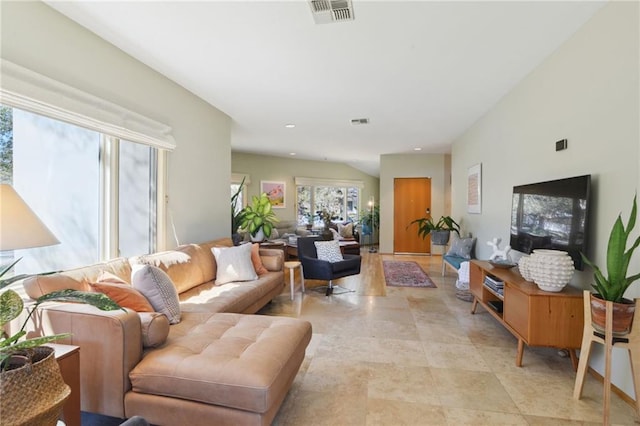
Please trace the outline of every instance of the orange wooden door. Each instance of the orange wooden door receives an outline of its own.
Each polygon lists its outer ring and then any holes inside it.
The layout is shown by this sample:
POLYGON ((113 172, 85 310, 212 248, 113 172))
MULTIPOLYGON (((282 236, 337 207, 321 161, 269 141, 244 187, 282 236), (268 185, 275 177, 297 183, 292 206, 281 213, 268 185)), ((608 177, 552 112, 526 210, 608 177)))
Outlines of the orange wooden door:
POLYGON ((413 220, 424 217, 430 212, 431 204, 431 178, 394 178, 394 253, 430 253, 430 238, 423 239, 418 236, 416 224, 407 227, 413 220))

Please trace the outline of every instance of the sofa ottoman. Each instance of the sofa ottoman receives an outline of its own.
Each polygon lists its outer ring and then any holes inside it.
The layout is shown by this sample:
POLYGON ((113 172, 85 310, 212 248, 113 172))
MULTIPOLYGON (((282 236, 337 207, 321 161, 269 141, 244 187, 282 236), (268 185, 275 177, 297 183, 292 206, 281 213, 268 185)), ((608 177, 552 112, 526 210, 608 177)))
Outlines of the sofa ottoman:
POLYGON ((185 312, 182 321, 172 328, 166 343, 161 347, 148 352, 129 374, 132 388, 125 396, 125 409, 127 416, 136 415, 143 417, 153 424, 224 425, 269 425, 274 418, 304 359, 305 349, 311 340, 311 323, 292 318, 224 313, 207 313, 185 312))

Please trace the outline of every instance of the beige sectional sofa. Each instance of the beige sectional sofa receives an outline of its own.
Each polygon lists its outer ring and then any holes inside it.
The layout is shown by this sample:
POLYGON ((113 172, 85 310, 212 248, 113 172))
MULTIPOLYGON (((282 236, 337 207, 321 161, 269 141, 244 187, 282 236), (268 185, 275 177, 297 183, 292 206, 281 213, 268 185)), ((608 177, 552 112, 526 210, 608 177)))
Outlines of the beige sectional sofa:
POLYGON ((42 306, 31 327, 37 333, 72 332, 72 337, 66 343, 80 346, 81 404, 83 411, 124 418, 139 415, 156 425, 266 425, 272 422, 302 363, 311 335, 311 326, 308 322, 292 318, 252 315, 284 290, 283 254, 281 250, 260 249, 260 257, 268 272, 253 281, 216 284, 216 264, 211 247, 232 245, 228 238, 200 244, 184 245, 170 251, 126 259, 119 259, 53 275, 33 277, 24 281, 25 292, 32 298, 60 289, 72 288, 90 290, 90 284, 106 272, 131 283, 132 267, 137 264, 153 265, 165 271, 175 286, 180 300, 181 318, 179 323, 170 325, 165 315, 152 312, 135 312, 130 309, 106 312, 87 305, 67 303, 49 303, 42 306))

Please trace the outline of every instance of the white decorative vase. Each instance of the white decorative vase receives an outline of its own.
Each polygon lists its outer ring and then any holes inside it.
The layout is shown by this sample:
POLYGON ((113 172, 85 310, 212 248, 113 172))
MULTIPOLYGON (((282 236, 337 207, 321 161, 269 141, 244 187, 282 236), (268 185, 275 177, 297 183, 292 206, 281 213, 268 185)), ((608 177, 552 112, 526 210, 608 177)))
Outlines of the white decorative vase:
POLYGON ((529 267, 530 256, 526 255, 523 255, 520 259, 518 263, 518 268, 521 275, 526 281, 533 281, 529 267))
POLYGON ((252 234, 251 238, 252 242, 261 242, 265 239, 264 232, 262 227, 260 227, 260 228, 254 237, 252 234))
POLYGON ((570 281, 574 272, 574 264, 572 258, 565 251, 542 249, 538 249, 533 251, 527 264, 531 277, 541 290, 552 292, 560 292, 570 281))

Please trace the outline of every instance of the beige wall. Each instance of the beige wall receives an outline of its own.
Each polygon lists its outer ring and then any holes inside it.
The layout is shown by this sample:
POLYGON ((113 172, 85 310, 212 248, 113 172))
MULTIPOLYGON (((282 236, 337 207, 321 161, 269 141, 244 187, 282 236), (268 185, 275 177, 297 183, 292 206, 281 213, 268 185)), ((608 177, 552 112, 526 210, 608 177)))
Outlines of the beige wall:
POLYGON ((394 219, 394 196, 393 191, 395 178, 408 177, 430 177, 432 186, 431 191, 431 204, 432 217, 436 218, 449 214, 447 195, 450 187, 449 162, 449 155, 441 154, 389 154, 380 156, 380 220, 381 224, 380 231, 380 253, 393 253, 394 231, 393 227, 394 219))
POLYGON ((295 206, 295 177, 359 180, 364 182, 364 187, 361 192, 361 211, 366 207, 370 196, 374 196, 378 201, 379 187, 379 179, 344 164, 324 161, 299 160, 297 159, 232 152, 232 172, 250 175, 251 183, 247 188, 249 197, 259 194, 261 180, 270 181, 282 181, 286 183, 286 208, 276 210, 277 217, 283 221, 297 221, 295 206))
POLYGON ((174 240, 171 224, 164 224, 168 230, 168 246, 186 242, 195 242, 229 235, 230 219, 228 204, 218 202, 229 199, 230 153, 230 118, 226 115, 189 92, 55 11, 41 2, 3 2, 1 6, 1 56, 5 59, 41 74, 149 117, 172 127, 177 147, 168 157, 168 173, 169 219, 173 221, 178 241, 174 240))
MULTIPOLYGON (((585 174, 592 174, 592 206, 588 256, 604 267, 608 235, 616 216, 622 211, 627 218, 639 183, 640 105, 639 67, 640 61, 639 7, 637 2, 610 2, 580 30, 528 76, 479 121, 454 143, 452 153, 452 212, 455 217, 462 217, 468 229, 478 237, 477 256, 486 259, 491 252, 484 242, 495 236, 508 242, 512 186, 585 174), (468 166, 482 162, 482 214, 466 214, 466 182, 468 166), (555 152, 555 141, 568 138, 568 150, 555 152)), ((614 363, 614 383, 629 394, 634 395, 625 352, 616 352, 614 363)), ((574 276, 573 285, 587 288, 592 281, 592 273, 585 271, 574 276)), ((592 365, 602 373, 602 356, 599 350, 592 365)), ((640 295, 639 283, 627 295, 632 297, 640 295)), ((630 272, 638 272, 640 263, 636 256, 630 272)))

